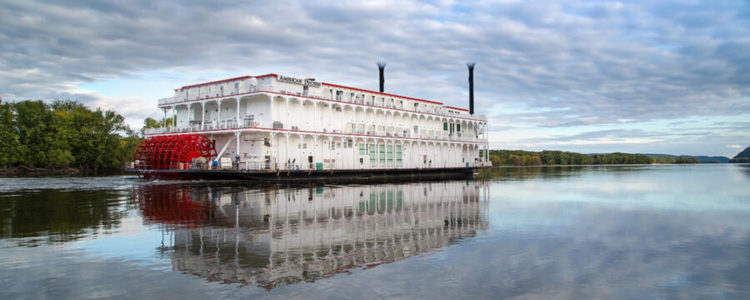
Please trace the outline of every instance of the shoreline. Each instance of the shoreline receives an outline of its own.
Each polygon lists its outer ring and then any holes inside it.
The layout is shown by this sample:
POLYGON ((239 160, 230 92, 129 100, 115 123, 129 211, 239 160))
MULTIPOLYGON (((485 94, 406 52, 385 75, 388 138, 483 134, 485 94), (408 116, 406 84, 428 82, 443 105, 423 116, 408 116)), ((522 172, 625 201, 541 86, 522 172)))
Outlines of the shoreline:
POLYGON ((15 177, 20 176, 35 177, 58 176, 104 176, 120 174, 125 174, 125 169, 108 170, 104 170, 97 172, 91 172, 83 169, 67 167, 68 168, 41 168, 22 166, 14 167, 0 168, 0 176, 5 177, 15 177))
MULTIPOLYGON (((33 167, 19 166, 20 167, 0 168, 0 177, 36 177, 59 176, 68 176, 72 177, 83 176, 101 176, 124 175, 128 174, 125 168, 114 170, 106 170, 98 172, 88 172, 78 168, 37 168, 33 167)), ((669 163, 663 164, 655 163, 653 164, 573 164, 565 165, 561 164, 557 165, 497 165, 486 168, 486 170, 499 169, 522 168, 566 167, 603 167, 626 166, 649 166, 672 165, 705 165, 728 164, 736 165, 749 163, 697 163, 681 164, 669 163)))

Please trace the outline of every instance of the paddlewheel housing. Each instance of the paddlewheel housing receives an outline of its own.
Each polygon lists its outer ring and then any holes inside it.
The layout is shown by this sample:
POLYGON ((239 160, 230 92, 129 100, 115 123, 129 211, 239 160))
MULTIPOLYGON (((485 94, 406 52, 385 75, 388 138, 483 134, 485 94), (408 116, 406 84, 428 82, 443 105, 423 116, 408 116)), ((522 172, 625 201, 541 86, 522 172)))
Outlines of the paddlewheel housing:
POLYGON ((139 176, 147 178, 157 177, 161 178, 182 177, 178 172, 171 173, 159 170, 186 170, 194 167, 194 163, 209 163, 211 159, 217 156, 215 146, 210 139, 203 135, 195 134, 187 134, 183 135, 157 136, 148 138, 143 141, 137 146, 134 157, 134 166, 139 176))

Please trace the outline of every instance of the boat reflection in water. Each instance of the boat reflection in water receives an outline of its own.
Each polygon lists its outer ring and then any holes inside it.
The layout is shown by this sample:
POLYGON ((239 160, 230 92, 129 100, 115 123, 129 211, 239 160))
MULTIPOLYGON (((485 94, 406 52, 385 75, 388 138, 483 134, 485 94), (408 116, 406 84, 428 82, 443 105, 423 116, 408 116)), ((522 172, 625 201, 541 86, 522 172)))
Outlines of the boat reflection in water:
POLYGON ((439 249, 476 234, 489 226, 486 215, 488 194, 487 183, 472 180, 468 181, 456 181, 346 186, 318 186, 271 188, 201 184, 145 185, 134 190, 134 198, 146 222, 163 225, 166 240, 160 249, 171 251, 173 269, 215 281, 258 285, 269 289, 282 285, 302 281, 312 281, 356 268, 365 269, 439 249))

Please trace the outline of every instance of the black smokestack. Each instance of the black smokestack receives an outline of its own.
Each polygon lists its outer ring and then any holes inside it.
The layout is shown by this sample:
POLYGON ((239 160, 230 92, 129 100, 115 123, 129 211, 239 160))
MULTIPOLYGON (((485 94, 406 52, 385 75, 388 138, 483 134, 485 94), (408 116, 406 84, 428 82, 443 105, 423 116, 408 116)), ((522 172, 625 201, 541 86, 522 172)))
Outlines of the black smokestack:
POLYGON ((384 69, 386 65, 386 63, 384 62, 378 62, 377 65, 379 69, 379 90, 381 93, 384 92, 384 69))
POLYGON ((473 77, 473 73, 476 62, 471 62, 467 63, 469 74, 468 80, 469 82, 469 111, 472 116, 474 113, 474 98, 473 77))

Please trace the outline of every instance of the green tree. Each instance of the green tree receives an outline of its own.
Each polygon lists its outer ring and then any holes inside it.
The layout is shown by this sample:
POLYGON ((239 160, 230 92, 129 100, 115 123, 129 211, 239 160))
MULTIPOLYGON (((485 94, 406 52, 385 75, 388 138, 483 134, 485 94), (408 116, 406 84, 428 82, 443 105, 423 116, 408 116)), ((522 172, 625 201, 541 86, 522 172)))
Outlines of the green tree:
POLYGON ((75 101, 56 101, 50 104, 39 101, 28 101, 0 104, 0 136, 5 138, 6 143, 0 146, 4 150, 0 158, 0 167, 26 166, 50 168, 75 167, 94 174, 101 170, 110 169, 118 169, 131 159, 135 147, 140 142, 140 138, 124 124, 124 117, 112 111, 92 110, 75 101))
POLYGON ((154 128, 161 128, 165 126, 168 127, 172 126, 174 119, 172 118, 164 118, 160 120, 157 120, 149 117, 144 120, 144 124, 142 128, 141 129, 141 135, 145 134, 145 129, 154 128))
POLYGON ((10 166, 15 165, 21 162, 22 156, 20 151, 22 150, 17 129, 15 122, 15 112, 13 106, 9 103, 0 104, 0 140, 4 141, 0 145, 0 166, 10 166))
POLYGON ((693 164, 698 163, 698 161, 695 157, 689 156, 678 156, 674 161, 674 163, 679 164, 693 164))

